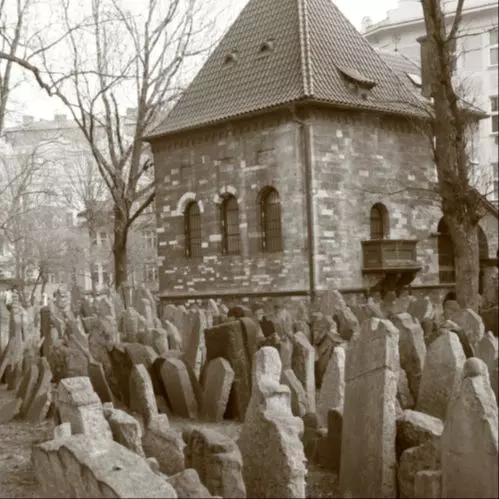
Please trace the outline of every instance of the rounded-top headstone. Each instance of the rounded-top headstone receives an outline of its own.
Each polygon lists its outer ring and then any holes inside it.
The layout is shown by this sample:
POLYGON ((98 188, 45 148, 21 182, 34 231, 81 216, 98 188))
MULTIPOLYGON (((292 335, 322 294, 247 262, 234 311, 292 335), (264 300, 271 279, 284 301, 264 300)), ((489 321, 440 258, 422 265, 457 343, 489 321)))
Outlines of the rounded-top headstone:
POLYGON ((261 348, 255 353, 253 369, 253 380, 255 381, 264 377, 273 379, 276 383, 280 383, 282 366, 279 353, 277 349, 269 346, 266 346, 261 348))
POLYGON ((467 359, 464 365, 463 370, 463 378, 467 378, 479 376, 487 376, 488 372, 487 366, 481 359, 474 357, 470 357, 472 358, 467 359))

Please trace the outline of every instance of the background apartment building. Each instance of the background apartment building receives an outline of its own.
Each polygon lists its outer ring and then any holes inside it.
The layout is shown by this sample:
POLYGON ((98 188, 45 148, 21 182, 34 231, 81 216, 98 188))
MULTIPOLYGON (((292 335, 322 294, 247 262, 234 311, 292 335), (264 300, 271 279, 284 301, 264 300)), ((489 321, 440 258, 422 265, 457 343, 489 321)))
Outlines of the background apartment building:
MULTIPOLYGON (((478 166, 477 187, 491 199, 497 203, 499 195, 498 148, 499 119, 498 114, 498 59, 499 55, 498 36, 498 5, 496 0, 465 0, 463 12, 461 33, 456 44, 456 82, 463 86, 464 97, 490 114, 489 118, 481 121, 479 131, 479 142, 473 162, 478 166)), ((399 0, 398 6, 387 13, 386 18, 377 23, 371 23, 369 18, 364 18, 362 29, 364 36, 375 48, 387 51, 396 51, 420 65, 420 44, 417 40, 426 33, 420 0, 399 0)), ((457 0, 444 1, 443 4, 448 20, 452 22, 457 0)))
MULTIPOLYGON (((46 292, 50 294, 62 284, 77 284, 86 291, 98 293, 112 286, 113 266, 112 244, 113 234, 112 204, 88 145, 76 123, 64 115, 55 115, 53 120, 35 120, 30 116, 24 116, 21 123, 4 129, 1 159, 4 163, 2 170, 18 183, 20 172, 26 177, 26 183, 15 187, 24 192, 17 198, 11 193, 10 201, 23 205, 14 209, 17 219, 10 222, 10 234, 0 226, 0 280, 11 282, 21 279, 33 285, 43 269, 46 292), (25 246, 36 244, 37 248, 30 248, 29 262, 20 262, 21 239, 27 240, 25 246), (24 234, 13 235, 12 231, 23 226, 24 234)), ((157 287, 156 231, 153 204, 136 221, 129 239, 129 277, 132 284, 145 284, 154 291, 157 287)), ((129 108, 125 117, 130 127, 134 126, 134 110, 129 108)), ((4 196, 2 211, 7 214, 9 200, 4 196)), ((6 187, 9 179, 3 178, 0 182, 6 187)))

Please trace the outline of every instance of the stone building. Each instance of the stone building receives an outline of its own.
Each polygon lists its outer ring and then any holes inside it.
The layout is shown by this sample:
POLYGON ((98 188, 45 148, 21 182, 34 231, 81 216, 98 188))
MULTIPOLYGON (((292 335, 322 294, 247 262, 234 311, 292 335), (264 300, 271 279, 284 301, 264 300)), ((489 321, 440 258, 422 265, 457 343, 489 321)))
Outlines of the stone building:
MULTIPOLYGON (((453 285, 442 272, 449 262, 448 240, 440 222, 442 215, 437 201, 424 193, 435 185, 436 173, 429 150, 419 85, 404 74, 404 66, 390 67, 329 0, 250 0, 164 122, 148 138, 154 155, 157 190, 157 221, 160 295, 164 301, 214 297, 314 296, 334 287, 354 299, 369 290, 399 290, 410 283, 413 289, 448 291, 453 285)), ((488 242, 489 257, 497 252, 497 236, 488 242)))
MULTIPOLYGON (((455 48, 456 59, 455 66, 456 81, 461 83, 468 99, 489 113, 489 117, 480 122, 479 141, 474 160, 477 164, 476 185, 481 191, 487 194, 489 199, 497 203, 499 199, 499 162, 498 158, 499 130, 498 76, 499 50, 498 8, 496 0, 466 0, 463 6, 461 27, 455 48)), ((397 7, 388 11, 385 19, 373 24, 368 18, 363 21, 363 35, 374 47, 387 51, 396 52, 420 64, 420 41, 425 32, 424 19, 420 0, 398 0, 397 7)), ((449 25, 453 20, 457 0, 449 0, 442 3, 449 25)))

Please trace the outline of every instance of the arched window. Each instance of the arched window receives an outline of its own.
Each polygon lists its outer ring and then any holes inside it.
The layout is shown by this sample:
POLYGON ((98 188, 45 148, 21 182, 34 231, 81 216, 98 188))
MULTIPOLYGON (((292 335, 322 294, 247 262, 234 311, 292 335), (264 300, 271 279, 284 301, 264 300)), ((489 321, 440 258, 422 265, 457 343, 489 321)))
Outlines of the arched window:
POLYGON ((191 201, 186 207, 184 214, 185 240, 185 253, 186 257, 194 258, 195 257, 200 257, 202 253, 202 246, 201 244, 202 240, 201 223, 200 210, 197 202, 191 201))
POLYGON ((438 255, 439 281, 442 283, 448 283, 455 282, 455 273, 454 250, 452 241, 445 220, 442 218, 439 223, 437 229, 439 234, 438 237, 438 255))
POLYGON ((240 253, 239 213, 237 198, 232 195, 226 196, 221 205, 221 221, 222 243, 222 254, 227 255, 234 255, 240 253))
POLYGON ((370 217, 371 239, 384 239, 388 237, 388 213, 386 208, 382 203, 377 203, 371 207, 370 217))
POLYGON ((278 192, 273 188, 266 188, 261 195, 260 207, 261 215, 262 249, 264 252, 278 252, 283 250, 283 245, 281 219, 281 206, 278 192))

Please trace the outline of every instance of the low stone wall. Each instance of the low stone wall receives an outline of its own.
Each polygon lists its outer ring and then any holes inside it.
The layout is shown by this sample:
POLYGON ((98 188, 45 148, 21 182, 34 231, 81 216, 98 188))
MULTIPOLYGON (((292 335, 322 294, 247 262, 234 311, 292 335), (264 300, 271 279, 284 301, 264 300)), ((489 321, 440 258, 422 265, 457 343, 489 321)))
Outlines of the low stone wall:
POLYGON ((171 485, 161 476, 153 472, 146 460, 118 443, 110 441, 96 449, 88 443, 88 435, 81 434, 56 439, 33 447, 32 460, 37 479, 41 486, 45 497, 114 498, 176 498, 177 494, 171 485))

